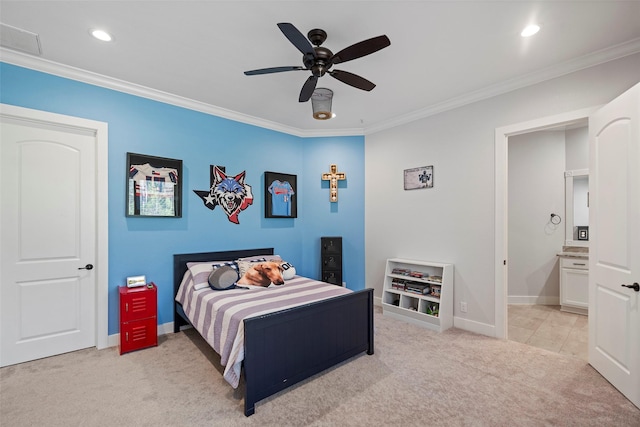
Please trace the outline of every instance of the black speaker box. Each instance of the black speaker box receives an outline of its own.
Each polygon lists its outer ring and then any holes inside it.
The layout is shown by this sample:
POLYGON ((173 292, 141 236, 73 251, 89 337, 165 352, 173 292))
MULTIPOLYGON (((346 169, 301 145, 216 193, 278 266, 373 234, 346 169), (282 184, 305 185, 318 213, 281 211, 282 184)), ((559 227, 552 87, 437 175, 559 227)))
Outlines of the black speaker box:
POLYGON ((342 237, 321 237, 321 281, 340 286, 342 286, 342 237))

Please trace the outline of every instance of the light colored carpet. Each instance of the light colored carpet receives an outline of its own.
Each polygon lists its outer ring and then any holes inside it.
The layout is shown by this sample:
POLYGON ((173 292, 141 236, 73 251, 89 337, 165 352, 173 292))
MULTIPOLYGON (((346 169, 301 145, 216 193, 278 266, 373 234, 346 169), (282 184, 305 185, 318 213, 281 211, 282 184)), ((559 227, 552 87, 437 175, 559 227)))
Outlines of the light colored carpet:
POLYGON ((89 349, 0 369, 0 425, 5 426, 360 426, 439 426, 640 426, 640 410, 634 406, 583 360, 510 341, 499 340, 454 329, 439 334, 383 316, 376 307, 375 354, 358 356, 313 378, 258 403, 254 415, 247 418, 243 415, 242 390, 235 391, 222 379, 219 358, 193 330, 160 337, 159 346, 120 356, 116 347, 100 351, 89 349))

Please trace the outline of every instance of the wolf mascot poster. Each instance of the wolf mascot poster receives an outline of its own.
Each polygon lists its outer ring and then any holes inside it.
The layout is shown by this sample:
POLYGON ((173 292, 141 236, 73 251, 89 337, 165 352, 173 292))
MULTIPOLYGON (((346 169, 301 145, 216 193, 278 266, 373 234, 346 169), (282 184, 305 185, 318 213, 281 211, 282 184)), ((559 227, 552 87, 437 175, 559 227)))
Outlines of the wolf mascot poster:
POLYGON ((238 214, 253 203, 253 197, 250 185, 244 183, 246 170, 234 176, 226 175, 224 167, 215 166, 211 166, 211 185, 208 191, 193 190, 202 200, 205 206, 212 210, 219 205, 228 217, 229 221, 239 225, 238 214))

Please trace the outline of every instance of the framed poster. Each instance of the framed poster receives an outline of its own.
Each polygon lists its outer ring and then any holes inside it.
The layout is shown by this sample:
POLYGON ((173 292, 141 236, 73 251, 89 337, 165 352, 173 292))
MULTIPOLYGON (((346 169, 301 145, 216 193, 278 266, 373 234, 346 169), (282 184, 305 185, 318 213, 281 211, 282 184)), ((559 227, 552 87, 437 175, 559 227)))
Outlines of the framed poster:
POLYGON ((234 175, 226 173, 226 167, 218 165, 210 165, 210 187, 206 190, 193 190, 196 195, 201 199, 207 209, 214 210, 218 205, 227 216, 229 221, 239 225, 239 214, 253 204, 254 199, 253 195, 252 186, 245 182, 246 174, 246 170, 234 175))
POLYGON ((132 153, 127 153, 126 202, 126 217, 181 217, 182 175, 182 161, 178 160, 132 153))
POLYGON ((265 171, 265 189, 264 193, 265 205, 265 218, 297 218, 297 179, 296 175, 265 171))
POLYGON ((425 166, 409 169, 404 169, 404 189, 408 190, 426 188, 433 188, 434 177, 433 174, 433 166, 425 166))

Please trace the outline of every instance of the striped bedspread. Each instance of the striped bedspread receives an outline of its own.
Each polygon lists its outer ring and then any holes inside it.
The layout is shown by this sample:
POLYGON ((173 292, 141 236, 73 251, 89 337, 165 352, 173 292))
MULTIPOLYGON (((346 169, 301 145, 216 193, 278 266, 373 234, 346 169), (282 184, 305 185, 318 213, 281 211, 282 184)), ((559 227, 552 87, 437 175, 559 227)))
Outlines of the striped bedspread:
POLYGON ((222 291, 214 291, 208 285, 204 287, 195 283, 190 271, 187 270, 175 299, 181 304, 188 318, 201 335, 221 357, 221 364, 225 366, 224 377, 235 389, 239 384, 241 365, 244 358, 244 319, 277 311, 353 292, 348 289, 299 276, 286 281, 285 285, 254 289, 237 289, 222 291))

